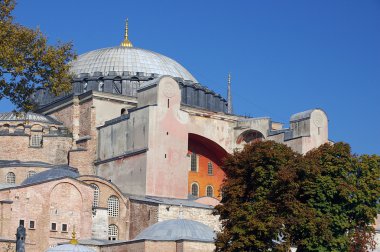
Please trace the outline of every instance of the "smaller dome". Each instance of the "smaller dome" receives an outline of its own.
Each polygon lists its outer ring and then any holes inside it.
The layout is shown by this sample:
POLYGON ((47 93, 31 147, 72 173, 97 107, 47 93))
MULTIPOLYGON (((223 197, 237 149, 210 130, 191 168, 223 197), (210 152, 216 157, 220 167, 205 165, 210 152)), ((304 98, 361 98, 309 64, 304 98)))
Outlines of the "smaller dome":
POLYGON ((78 170, 67 165, 63 165, 61 166, 57 166, 53 168, 36 174, 28 178, 21 183, 21 185, 25 185, 38 183, 50 180, 55 179, 66 177, 68 177, 75 178, 79 176, 79 174, 78 170))
POLYGON ((92 249, 82 245, 64 244, 63 245, 59 245, 55 247, 49 249, 45 251, 47 252, 96 252, 92 249))
POLYGON ((140 233, 134 240, 144 240, 165 241, 188 240, 195 241, 214 242, 215 238, 215 234, 213 230, 208 226, 202 223, 196 221, 185 219, 176 219, 172 220, 168 220, 157 223, 147 228, 140 233))

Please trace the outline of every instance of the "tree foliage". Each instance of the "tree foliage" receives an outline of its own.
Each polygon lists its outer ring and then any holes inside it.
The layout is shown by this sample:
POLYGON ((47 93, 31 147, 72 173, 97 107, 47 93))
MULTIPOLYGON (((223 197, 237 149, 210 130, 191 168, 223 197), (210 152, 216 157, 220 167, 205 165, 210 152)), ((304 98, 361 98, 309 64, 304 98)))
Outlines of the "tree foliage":
POLYGON ((15 7, 15 0, 0 0, 0 99, 7 98, 19 108, 27 111, 33 108, 33 103, 29 97, 39 88, 46 88, 56 96, 71 89, 69 69, 67 63, 75 57, 71 43, 60 43, 55 46, 47 45, 47 38, 37 29, 30 29, 14 22, 12 12, 15 7))
POLYGON ((241 152, 234 153, 227 158, 223 167, 227 178, 223 185, 223 198, 220 205, 216 207, 215 213, 220 215, 222 223, 222 231, 218 234, 216 242, 217 251, 288 251, 291 245, 297 247, 297 251, 341 251, 364 252, 373 247, 374 228, 372 227, 377 214, 377 206, 380 195, 380 158, 376 156, 358 156, 352 155, 349 145, 344 143, 326 144, 302 156, 294 152, 284 145, 269 141, 248 144, 241 152))

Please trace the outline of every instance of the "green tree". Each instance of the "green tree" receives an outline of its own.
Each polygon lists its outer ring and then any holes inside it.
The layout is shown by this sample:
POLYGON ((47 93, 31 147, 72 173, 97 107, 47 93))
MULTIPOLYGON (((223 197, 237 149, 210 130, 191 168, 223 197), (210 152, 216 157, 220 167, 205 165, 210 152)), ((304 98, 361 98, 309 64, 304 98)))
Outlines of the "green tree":
POLYGON ((42 87, 47 89, 56 96, 71 89, 69 69, 67 63, 75 57, 71 43, 60 43, 55 46, 48 45, 46 37, 37 29, 30 29, 14 22, 12 12, 15 7, 15 0, 0 0, 0 99, 7 98, 16 105, 18 109, 29 110, 33 108, 33 103, 29 97, 38 89, 42 87))
POLYGON ((307 226, 298 226, 298 232, 295 238, 298 242, 299 251, 350 251, 361 252, 368 251, 373 245, 374 230, 373 226, 377 213, 377 206, 380 195, 380 160, 378 156, 356 156, 351 153, 350 145, 343 143, 332 144, 325 144, 303 156, 303 165, 299 169, 299 190, 298 200, 314 212, 315 217, 307 226))
POLYGON ((279 242, 279 240, 289 241, 286 227, 299 206, 295 198, 299 186, 294 182, 296 173, 295 165, 299 156, 287 146, 270 141, 265 141, 248 145, 241 151, 228 156, 223 167, 227 177, 223 185, 223 197, 220 205, 216 207, 215 213, 220 215, 220 219, 222 223, 222 231, 217 235, 216 246, 216 251, 266 251, 273 249, 280 251, 287 251, 291 242, 279 242))
POLYGON ((378 200, 380 196, 380 158, 376 156, 356 156, 352 154, 349 145, 344 143, 330 144, 325 144, 303 156, 297 154, 284 145, 268 141, 247 145, 241 152, 237 152, 227 158, 223 167, 227 177, 223 185, 223 198, 220 205, 216 207, 215 214, 219 214, 222 222, 222 229, 216 239, 216 251, 288 251, 291 244, 296 247, 298 251, 304 252, 315 251, 339 251, 362 252, 367 251, 373 247, 374 230, 372 226, 377 214, 378 200))

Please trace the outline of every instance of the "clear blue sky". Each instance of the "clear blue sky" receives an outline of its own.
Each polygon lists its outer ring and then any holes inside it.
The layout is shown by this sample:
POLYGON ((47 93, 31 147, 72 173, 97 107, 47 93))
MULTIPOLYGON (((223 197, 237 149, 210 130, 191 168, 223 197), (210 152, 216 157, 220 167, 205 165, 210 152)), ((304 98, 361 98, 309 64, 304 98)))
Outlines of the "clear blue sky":
MULTIPOLYGON (((142 1, 106 1, 102 0, 82 1, 67 0, 63 1, 40 0, 26 1, 19 1, 15 11, 16 21, 29 27, 39 27, 48 37, 50 42, 54 43, 58 40, 73 42, 78 54, 100 48, 118 45, 122 41, 125 17, 129 17, 130 31, 130 38, 134 46, 155 51, 175 59, 188 69, 202 84, 225 96, 227 75, 231 71, 233 89, 234 109, 237 114, 253 116, 270 116, 273 120, 287 123, 291 114, 316 107, 323 108, 329 116, 329 136, 332 141, 344 141, 350 143, 355 153, 380 154, 380 0, 354 1, 350 0, 288 1, 203 1, 199 0, 185 1, 142 1)), ((0 111, 12 110, 12 106, 5 101, 0 101, 0 111)))

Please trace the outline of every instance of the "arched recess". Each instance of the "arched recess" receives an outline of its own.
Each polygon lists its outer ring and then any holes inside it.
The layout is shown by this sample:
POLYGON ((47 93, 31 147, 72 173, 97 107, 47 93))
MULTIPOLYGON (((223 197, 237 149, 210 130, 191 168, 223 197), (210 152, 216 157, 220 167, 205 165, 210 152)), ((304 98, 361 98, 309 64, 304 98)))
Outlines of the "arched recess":
POLYGON ((197 134, 190 133, 188 136, 188 149, 189 163, 188 171, 189 169, 188 178, 188 193, 190 197, 203 197, 207 197, 207 187, 210 186, 213 188, 213 196, 218 199, 220 199, 219 189, 225 177, 225 174, 221 168, 223 164, 224 159, 227 155, 227 151, 217 143, 207 138, 197 134), (193 186, 195 182, 198 186, 198 195, 195 196, 193 192, 193 186))
POLYGON ((191 133, 189 133, 188 138, 188 151, 206 155, 210 160, 219 166, 221 166, 225 157, 227 156, 227 152, 225 149, 215 142, 207 138, 197 134, 191 133))
POLYGON ((237 144, 250 143, 256 141, 260 141, 264 140, 264 135, 260 132, 256 130, 249 129, 241 133, 238 137, 236 142, 237 144))

